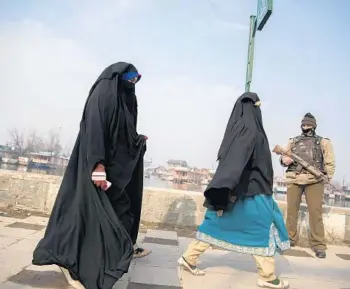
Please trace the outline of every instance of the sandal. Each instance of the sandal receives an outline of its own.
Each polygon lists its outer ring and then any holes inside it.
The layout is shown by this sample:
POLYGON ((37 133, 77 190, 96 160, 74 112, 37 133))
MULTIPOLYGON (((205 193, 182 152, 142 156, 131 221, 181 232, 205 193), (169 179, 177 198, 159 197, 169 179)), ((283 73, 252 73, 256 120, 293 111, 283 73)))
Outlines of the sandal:
POLYGON ((184 257, 180 257, 178 260, 178 264, 183 268, 190 272, 192 275, 199 276, 204 276, 205 274, 206 273, 202 270, 201 270, 196 266, 189 264, 187 261, 184 257))

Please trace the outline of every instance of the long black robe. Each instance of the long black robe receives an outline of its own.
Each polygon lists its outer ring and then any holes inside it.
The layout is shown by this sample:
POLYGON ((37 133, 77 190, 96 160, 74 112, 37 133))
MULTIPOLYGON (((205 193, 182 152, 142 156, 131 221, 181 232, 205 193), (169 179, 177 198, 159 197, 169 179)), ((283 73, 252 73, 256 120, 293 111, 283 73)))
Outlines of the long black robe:
POLYGON ((234 203, 230 201, 232 196, 239 197, 253 196, 259 194, 272 194, 273 178, 273 170, 270 150, 268 140, 262 122, 262 114, 259 106, 255 105, 260 100, 257 94, 248 92, 238 98, 231 114, 218 154, 218 167, 212 180, 204 192, 206 199, 204 205, 205 207, 216 210, 228 210, 234 203))
MULTIPOLYGON (((68 269, 72 277, 80 281, 88 289, 111 289, 115 283, 128 270, 133 254, 133 242, 130 237, 133 220, 133 215, 130 209, 130 200, 126 192, 126 187, 130 186, 135 190, 128 194, 142 195, 142 183, 143 175, 139 173, 135 176, 134 172, 143 171, 143 164, 142 160, 146 149, 144 136, 136 133, 137 105, 134 90, 123 86, 120 76, 123 72, 136 70, 132 65, 125 63, 117 63, 107 68, 98 79, 92 88, 85 106, 79 133, 48 224, 44 238, 38 244, 33 254, 33 265, 48 265, 55 264, 68 269), (107 179, 113 184, 106 193, 95 186, 91 179, 92 173, 98 163, 105 164, 107 179)), ((137 207, 141 208, 141 204, 137 203, 137 207)))

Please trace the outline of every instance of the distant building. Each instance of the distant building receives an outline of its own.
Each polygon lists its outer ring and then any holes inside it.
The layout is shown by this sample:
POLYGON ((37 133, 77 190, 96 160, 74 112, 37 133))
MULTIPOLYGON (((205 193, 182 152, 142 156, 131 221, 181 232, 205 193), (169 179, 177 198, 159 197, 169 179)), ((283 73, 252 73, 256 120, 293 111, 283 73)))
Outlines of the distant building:
POLYGON ((1 157, 4 153, 13 151, 13 148, 11 146, 5 145, 0 145, 0 155, 1 157))
POLYGON ((350 186, 344 186, 343 185, 342 190, 344 194, 345 200, 349 201, 350 199, 350 186))
POLYGON ((273 188, 274 192, 277 193, 282 194, 286 194, 287 190, 287 184, 284 178, 279 177, 275 177, 274 179, 273 188))
POLYGON ((170 160, 167 162, 167 166, 170 168, 188 168, 188 165, 186 161, 182 160, 170 160))
POLYGON ((18 158, 18 164, 23 166, 27 166, 29 163, 29 159, 30 158, 21 156, 19 157, 18 158))
POLYGON ((189 170, 188 174, 188 178, 191 183, 200 184, 205 177, 206 174, 205 173, 203 170, 195 168, 193 168, 189 170))
POLYGON ((186 167, 182 167, 179 166, 175 167, 174 167, 168 170, 171 174, 173 178, 173 181, 177 183, 186 183, 190 182, 190 177, 189 175, 190 169, 186 167))
POLYGON ((2 163, 9 164, 18 164, 18 161, 19 153, 14 150, 13 147, 6 145, 0 145, 0 160, 2 163))
POLYGON ((64 167, 68 166, 69 158, 61 156, 56 156, 53 154, 49 152, 43 152, 39 153, 30 153, 28 154, 29 162, 33 164, 42 165, 51 165, 60 167, 64 167))
POLYGON ((163 166, 158 166, 160 167, 156 167, 154 170, 154 172, 157 176, 158 175, 166 174, 167 173, 167 169, 163 166))

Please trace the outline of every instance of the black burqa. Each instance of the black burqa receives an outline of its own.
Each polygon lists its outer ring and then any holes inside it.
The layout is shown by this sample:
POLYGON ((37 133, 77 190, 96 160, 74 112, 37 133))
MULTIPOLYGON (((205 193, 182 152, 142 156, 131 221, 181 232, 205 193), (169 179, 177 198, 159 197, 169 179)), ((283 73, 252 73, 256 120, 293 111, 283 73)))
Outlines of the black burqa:
MULTIPOLYGON (((143 157, 146 149, 144 136, 138 134, 136 130, 137 114, 137 104, 134 84, 122 81, 121 76, 124 72, 137 71, 133 65, 126 63, 116 63, 105 69, 92 87, 86 102, 80 126, 80 130, 49 221, 44 238, 38 244, 33 255, 33 265, 48 265, 55 264, 68 269, 72 277, 80 281, 86 289, 110 289, 121 276, 128 270, 133 254, 133 242, 130 237, 133 223, 133 215, 129 204, 136 200, 128 197, 137 196, 136 201, 140 201, 142 193, 143 169, 143 157), (104 164, 108 180, 113 184, 106 193, 95 186, 91 179, 92 173, 98 163, 104 164)), ((141 203, 134 204, 136 213, 141 210, 141 203)))
POLYGON ((271 154, 267 137, 263 126, 260 105, 260 99, 256 93, 246 92, 237 99, 226 128, 223 140, 218 153, 218 167, 212 180, 204 192, 205 200, 204 206, 211 209, 218 210, 227 210, 233 205, 232 196, 241 198, 261 194, 272 194, 273 178, 273 172, 271 154))

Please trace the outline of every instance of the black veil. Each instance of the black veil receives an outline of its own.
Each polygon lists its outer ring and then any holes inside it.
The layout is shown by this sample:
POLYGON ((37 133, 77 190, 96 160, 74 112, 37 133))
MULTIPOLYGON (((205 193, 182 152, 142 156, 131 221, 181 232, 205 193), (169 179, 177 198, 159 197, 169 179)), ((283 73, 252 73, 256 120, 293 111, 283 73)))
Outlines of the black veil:
POLYGON ((230 204, 230 197, 234 194, 234 190, 240 181, 244 169, 254 153, 255 147, 261 136, 268 146, 268 140, 262 122, 262 115, 260 107, 260 99, 256 93, 246 92, 241 95, 237 100, 230 116, 218 154, 219 165, 212 180, 204 192, 206 198, 204 206, 217 210, 226 210, 230 204))
POLYGON ((146 150, 144 136, 138 134, 136 130, 137 106, 135 91, 132 86, 126 89, 121 79, 123 73, 137 70, 132 64, 120 62, 106 68, 92 86, 84 108, 78 136, 55 202, 44 237, 38 244, 33 254, 33 265, 50 265, 54 264, 68 269, 72 277, 80 281, 85 288, 96 289, 111 289, 117 280, 128 270, 133 254, 133 242, 130 237, 130 226, 133 218, 127 214, 130 204, 124 192, 125 188, 132 183, 134 189, 131 194, 142 194, 142 187, 143 175, 139 174, 135 177, 134 171, 144 171, 137 166, 143 166, 143 156, 146 150), (91 180, 91 174, 98 163, 105 164, 108 179, 112 184, 111 188, 106 192, 96 187, 91 180))

